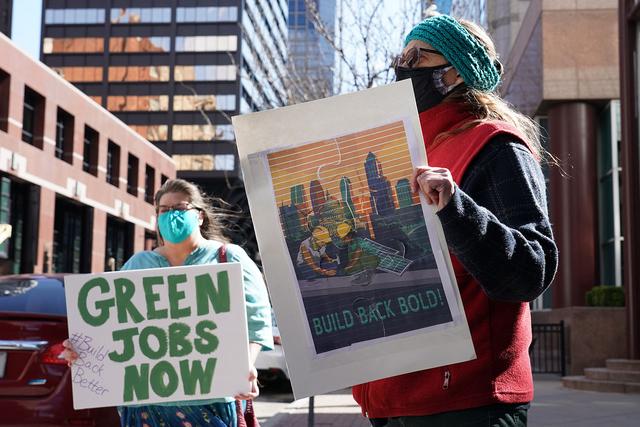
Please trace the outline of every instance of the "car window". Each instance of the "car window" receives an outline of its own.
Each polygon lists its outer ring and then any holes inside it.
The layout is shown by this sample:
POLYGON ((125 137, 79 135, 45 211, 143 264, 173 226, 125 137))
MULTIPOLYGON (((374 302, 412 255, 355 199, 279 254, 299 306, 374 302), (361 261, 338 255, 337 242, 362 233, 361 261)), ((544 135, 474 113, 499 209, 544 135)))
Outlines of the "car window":
POLYGON ((15 312, 41 314, 66 315, 66 307, 63 283, 62 280, 51 278, 34 278, 32 279, 10 279, 0 280, 0 312, 15 312))

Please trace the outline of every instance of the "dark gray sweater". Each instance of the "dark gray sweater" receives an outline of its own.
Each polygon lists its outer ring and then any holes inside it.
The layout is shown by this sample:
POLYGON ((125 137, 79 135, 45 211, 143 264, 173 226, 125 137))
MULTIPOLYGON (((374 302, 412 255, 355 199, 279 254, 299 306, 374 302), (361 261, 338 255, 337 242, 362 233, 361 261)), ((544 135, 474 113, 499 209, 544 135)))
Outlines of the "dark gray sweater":
POLYGON ((510 135, 500 135, 493 138, 480 152, 469 166, 451 200, 438 214, 442 224, 449 248, 491 299, 516 302, 529 302, 539 296, 551 283, 558 265, 558 251, 554 242, 547 209, 544 177, 539 165, 527 148, 510 135))

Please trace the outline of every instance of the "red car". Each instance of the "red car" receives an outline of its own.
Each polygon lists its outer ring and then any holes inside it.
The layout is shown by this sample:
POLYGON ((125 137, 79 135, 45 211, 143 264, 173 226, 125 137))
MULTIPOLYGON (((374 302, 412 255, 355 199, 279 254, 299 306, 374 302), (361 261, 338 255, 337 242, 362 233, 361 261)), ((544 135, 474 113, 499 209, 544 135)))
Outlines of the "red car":
POLYGON ((59 275, 22 275, 0 277, 0 425, 21 426, 119 426, 119 418, 115 408, 105 408, 75 411, 72 402, 70 370, 60 355, 63 350, 62 343, 68 334, 63 278, 59 275))

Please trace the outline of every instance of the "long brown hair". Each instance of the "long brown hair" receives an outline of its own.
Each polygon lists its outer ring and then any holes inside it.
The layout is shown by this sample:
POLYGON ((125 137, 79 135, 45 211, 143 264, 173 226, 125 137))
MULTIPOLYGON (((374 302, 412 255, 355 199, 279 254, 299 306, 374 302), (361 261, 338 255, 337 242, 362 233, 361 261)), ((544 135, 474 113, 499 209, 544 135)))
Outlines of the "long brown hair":
MULTIPOLYGON (((200 228, 201 235, 208 240, 215 240, 227 243, 230 241, 223 234, 222 220, 226 214, 224 210, 215 206, 225 203, 218 199, 207 196, 197 185, 182 179, 171 179, 166 181, 156 193, 154 198, 156 209, 158 209, 160 200, 166 193, 181 193, 187 196, 191 204, 196 208, 203 213, 203 222, 200 228)), ((165 243, 157 229, 157 242, 162 245, 165 243)))
MULTIPOLYGON (((540 127, 533 119, 519 112, 511 105, 494 92, 483 92, 463 84, 451 92, 443 102, 456 103, 462 105, 476 118, 451 131, 439 134, 434 140, 434 144, 438 144, 447 137, 461 133, 481 123, 499 120, 510 124, 519 130, 527 140, 536 158, 542 158, 546 153, 541 144, 540 127)), ((483 28, 473 22, 458 18, 459 23, 484 46, 489 56, 493 60, 502 78, 503 70, 502 65, 499 61, 495 46, 491 38, 483 28)))

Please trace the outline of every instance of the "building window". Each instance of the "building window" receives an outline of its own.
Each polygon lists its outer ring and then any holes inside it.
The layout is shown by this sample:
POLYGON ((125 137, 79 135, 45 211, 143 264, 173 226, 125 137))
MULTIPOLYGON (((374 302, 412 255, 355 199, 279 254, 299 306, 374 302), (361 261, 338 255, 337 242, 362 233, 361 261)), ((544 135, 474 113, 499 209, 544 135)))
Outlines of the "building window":
POLYGON ((93 231, 93 211, 90 207, 76 203, 62 197, 57 197, 55 209, 53 256, 53 266, 54 272, 65 273, 87 273, 91 271, 91 251, 93 231))
POLYGON ((231 154, 224 154, 222 155, 215 155, 215 170, 224 171, 235 171, 235 155, 231 154))
POLYGON ((60 76, 71 82, 101 82, 103 78, 103 67, 54 67, 53 70, 57 72, 60 76))
POLYGON ((138 181, 139 165, 139 161, 137 157, 129 153, 128 157, 127 176, 127 192, 137 197, 138 193, 138 181))
POLYGON ((175 81, 235 81, 237 76, 237 71, 236 66, 232 65, 177 65, 175 68, 175 81))
POLYGON ((203 52, 226 51, 237 51, 237 36, 233 35, 227 36, 180 36, 176 37, 176 52, 203 52))
POLYGON ((149 53, 157 53, 170 52, 171 48, 171 37, 111 37, 109 40, 109 51, 112 53, 138 53, 142 52, 149 53))
POLYGON ((55 156, 59 159, 63 160, 70 164, 73 164, 73 148, 74 126, 74 117, 63 109, 59 108, 57 110, 56 126, 55 149, 55 156))
POLYGON ((155 169, 148 165, 146 165, 145 172, 145 201, 151 204, 155 203, 154 202, 155 188, 155 169))
POLYGON ((9 112, 10 86, 10 75, 4 71, 5 70, 0 69, 0 130, 4 132, 8 132, 9 112))
POLYGON ((45 13, 45 24, 101 24, 105 22, 105 13, 104 9, 99 9, 95 8, 91 9, 80 9, 67 8, 63 9, 47 9, 45 13))
POLYGON ((165 182, 169 179, 166 175, 162 174, 161 175, 161 186, 164 185, 165 182))
POLYGON ((80 37, 76 38, 44 38, 43 43, 43 54, 68 53, 102 53, 104 50, 104 39, 100 37, 80 37))
POLYGON ((234 22, 238 20, 238 8, 234 6, 230 7, 177 7, 177 14, 176 18, 177 22, 234 22))
POLYGON ((600 269, 600 279, 602 285, 622 286, 622 246, 623 240, 621 222, 621 197, 620 192, 621 188, 620 145, 621 138, 620 115, 620 102, 616 100, 610 102, 601 114, 599 126, 598 157, 598 171, 599 181, 598 188, 599 210, 600 269))
POLYGON ((35 146, 42 149, 44 125, 44 116, 45 98, 30 88, 25 85, 24 95, 22 133, 22 140, 35 146))
POLYGON ((108 78, 110 82, 138 82, 169 81, 169 76, 170 74, 168 66, 132 66, 128 67, 122 66, 114 66, 108 68, 108 78))
POLYGON ((105 246, 105 271, 116 271, 121 269, 126 260, 130 258, 133 253, 133 247, 134 225, 109 215, 107 218, 106 241, 105 246))
POLYGON ((168 95, 152 95, 150 96, 109 96, 107 99, 107 110, 112 111, 168 111, 168 107, 169 99, 168 95))
POLYGON ((171 8, 163 8, 158 7, 154 8, 111 8, 111 24, 128 24, 151 23, 171 23, 171 8))
POLYGON ((97 177, 98 171, 99 135, 95 130, 85 125, 83 141, 83 170, 97 177))
POLYGON ((173 105, 174 111, 213 111, 217 110, 232 111, 236 109, 236 95, 175 95, 173 105))
POLYGON ((168 125, 130 125, 129 127, 143 137, 149 141, 166 141, 168 133, 168 125))
POLYGON ((120 147, 116 144, 113 141, 109 140, 108 145, 107 155, 106 176, 106 181, 114 186, 119 187, 120 160, 120 147))
POLYGON ((233 128, 232 125, 173 125, 173 141, 201 141, 224 140, 234 140, 233 128))

